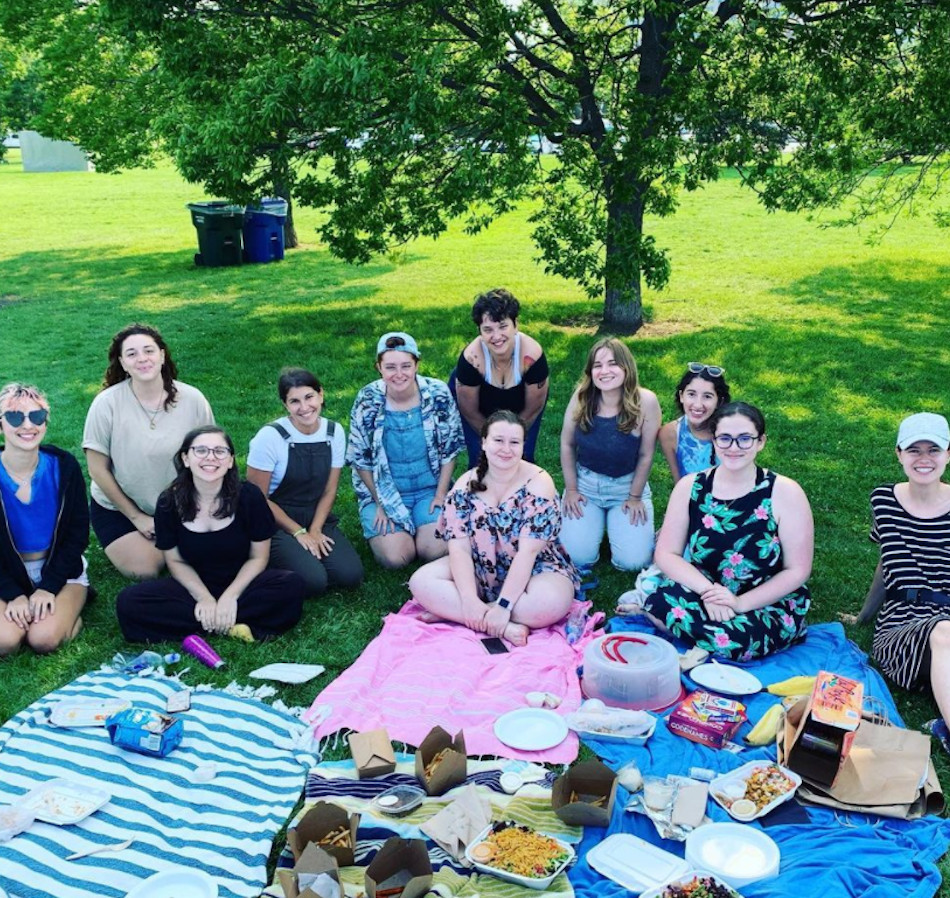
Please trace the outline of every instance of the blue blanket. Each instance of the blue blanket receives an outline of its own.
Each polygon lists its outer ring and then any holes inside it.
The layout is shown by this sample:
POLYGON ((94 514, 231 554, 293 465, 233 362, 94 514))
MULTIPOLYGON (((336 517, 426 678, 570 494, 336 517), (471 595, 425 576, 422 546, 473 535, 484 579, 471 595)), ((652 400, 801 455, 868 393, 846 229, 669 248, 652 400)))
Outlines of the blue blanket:
POLYGON ((259 895, 266 882, 266 865, 273 840, 293 809, 314 759, 294 749, 294 738, 302 731, 299 721, 256 700, 240 698, 218 690, 195 691, 191 710, 182 714, 185 734, 181 745, 164 759, 135 754, 113 746, 104 728, 63 729, 47 724, 47 714, 58 700, 126 697, 136 705, 163 711, 168 695, 182 687, 171 680, 99 672, 86 675, 34 703, 0 727, 0 803, 15 803, 26 792, 44 782, 61 777, 107 791, 113 798, 100 810, 76 825, 60 826, 36 822, 27 831, 0 846, 0 885, 16 898, 123 898, 134 886, 156 872, 182 865, 203 870, 217 881, 220 898, 249 898, 259 895), (136 842, 124 851, 96 855, 72 862, 65 859, 69 854, 119 842, 133 836, 136 842), (210 762, 217 764, 217 775, 209 782, 198 782, 194 770, 210 762))
MULTIPOLYGON (((909 822, 857 814, 842 814, 826 808, 807 807, 807 823, 793 818, 799 807, 793 802, 778 809, 768 816, 767 834, 777 842, 782 854, 780 877, 742 888, 745 898, 777 898, 782 895, 809 898, 929 898, 937 892, 942 879, 935 863, 950 845, 950 819, 932 816, 909 822)), ((813 624, 804 641, 779 654, 743 666, 767 685, 798 674, 811 675, 824 668, 863 681, 866 694, 880 699, 892 723, 902 723, 883 678, 868 665, 867 656, 846 638, 841 624, 813 624)), ((646 747, 638 748, 620 743, 584 740, 612 768, 634 759, 644 774, 686 774, 693 765, 724 773, 751 760, 775 759, 775 747, 749 748, 737 755, 695 744, 669 732, 662 719, 646 747)), ((683 843, 660 840, 651 822, 643 815, 623 811, 629 793, 620 789, 609 829, 587 829, 579 851, 581 858, 568 874, 578 898, 620 898, 630 893, 589 868, 585 854, 607 835, 617 832, 630 832, 683 857, 683 843)), ((764 692, 744 700, 750 720, 756 722, 778 698, 764 692)), ((655 632, 640 621, 612 620, 609 629, 655 632)), ((708 814, 715 821, 731 820, 727 813, 710 800, 708 814)), ((747 722, 739 736, 751 728, 747 722)))

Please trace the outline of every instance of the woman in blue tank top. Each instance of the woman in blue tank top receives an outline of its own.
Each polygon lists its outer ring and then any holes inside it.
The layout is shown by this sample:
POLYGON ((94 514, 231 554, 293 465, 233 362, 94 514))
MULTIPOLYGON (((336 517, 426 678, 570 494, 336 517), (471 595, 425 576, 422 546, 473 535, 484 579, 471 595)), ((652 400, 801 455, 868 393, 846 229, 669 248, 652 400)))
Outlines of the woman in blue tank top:
POLYGON ((724 377, 724 368, 691 361, 674 392, 674 401, 682 416, 662 426, 659 435, 660 447, 671 471, 674 484, 687 474, 700 472, 716 464, 710 427, 711 418, 716 409, 730 401, 730 391, 724 377))
POLYGON ((654 539, 653 508, 648 480, 661 421, 661 408, 654 392, 639 386, 636 364, 628 347, 616 337, 600 339, 589 352, 583 376, 566 409, 561 435, 561 461, 565 484, 561 538, 575 564, 586 567, 596 563, 605 529, 610 540, 612 565, 621 570, 637 570, 651 564, 654 539))
POLYGON ((45 395, 33 386, 13 382, 0 389, 0 425, 4 442, 0 449, 0 655, 10 654, 26 644, 41 654, 52 651, 77 634, 82 626, 80 614, 87 598, 88 582, 83 554, 89 539, 89 515, 84 482, 78 462, 70 453, 51 445, 41 445, 46 434, 50 408, 45 395))

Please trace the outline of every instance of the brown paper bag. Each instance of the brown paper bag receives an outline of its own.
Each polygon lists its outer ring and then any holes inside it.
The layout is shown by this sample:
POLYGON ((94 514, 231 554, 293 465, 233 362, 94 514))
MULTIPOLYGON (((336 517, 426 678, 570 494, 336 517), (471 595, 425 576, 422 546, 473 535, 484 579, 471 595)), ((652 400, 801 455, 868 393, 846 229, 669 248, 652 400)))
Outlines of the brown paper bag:
MULTIPOLYGON (((940 813, 944 807, 944 797, 930 757, 930 739, 922 733, 863 720, 856 730, 851 749, 831 787, 814 782, 799 770, 805 781, 797 792, 799 798, 821 805, 903 819, 914 819, 928 813, 940 813), (927 777, 922 788, 919 783, 926 769, 927 777)), ((791 708, 787 716, 784 736, 779 745, 779 762, 785 764, 798 734, 800 721, 808 706, 807 700, 791 708)))

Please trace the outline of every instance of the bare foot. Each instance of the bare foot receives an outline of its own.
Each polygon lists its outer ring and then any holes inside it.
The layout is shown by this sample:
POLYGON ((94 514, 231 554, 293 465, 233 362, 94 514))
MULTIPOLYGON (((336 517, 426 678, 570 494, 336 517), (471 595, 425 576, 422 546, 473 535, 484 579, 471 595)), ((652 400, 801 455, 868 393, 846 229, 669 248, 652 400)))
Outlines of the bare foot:
POLYGON ((430 611, 424 610, 416 614, 417 619, 425 623, 434 623, 443 621, 444 619, 430 611))
POLYGON ((839 612, 837 615, 838 619, 843 623, 848 625, 852 625, 857 624, 858 619, 857 615, 843 612, 839 612))
POLYGON ((523 646, 527 643, 530 630, 526 625, 513 623, 509 622, 506 626, 503 637, 516 646, 523 646))

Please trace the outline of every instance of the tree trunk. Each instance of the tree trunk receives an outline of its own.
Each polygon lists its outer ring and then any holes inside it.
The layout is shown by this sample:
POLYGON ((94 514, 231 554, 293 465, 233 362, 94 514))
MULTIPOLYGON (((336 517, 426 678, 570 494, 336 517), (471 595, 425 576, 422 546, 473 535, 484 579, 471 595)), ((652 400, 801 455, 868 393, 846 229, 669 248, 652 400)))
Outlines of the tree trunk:
POLYGON ((606 245, 605 276, 604 326, 615 333, 634 334, 643 324, 641 273, 639 250, 643 229, 645 185, 639 183, 622 191, 631 198, 625 201, 616 198, 618 185, 608 185, 608 221, 606 245))
POLYGON ((625 288, 608 284, 605 289, 604 314, 603 323, 605 328, 616 334, 633 334, 643 326, 641 285, 638 271, 636 276, 625 288))
MULTIPOLYGON (((293 205, 290 184, 286 178, 278 174, 274 180, 274 194, 286 200, 288 204, 287 215, 284 227, 284 243, 285 249, 292 249, 297 247, 299 243, 294 222, 293 213, 293 205)), ((272 168, 277 169, 276 165, 272 164, 272 168)))

